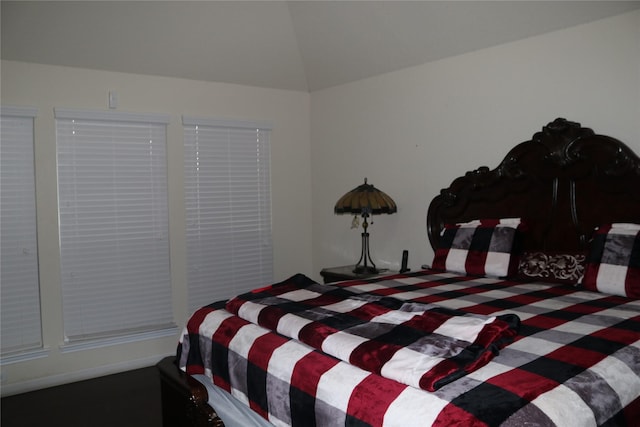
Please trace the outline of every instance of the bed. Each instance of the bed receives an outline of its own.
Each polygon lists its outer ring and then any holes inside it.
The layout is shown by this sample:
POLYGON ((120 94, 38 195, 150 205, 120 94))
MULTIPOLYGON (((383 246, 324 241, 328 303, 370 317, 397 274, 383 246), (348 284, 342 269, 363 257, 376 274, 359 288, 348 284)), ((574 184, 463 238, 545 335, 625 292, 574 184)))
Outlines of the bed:
POLYGON ((420 271, 320 285, 300 273, 277 284, 256 284, 257 290, 200 308, 187 322, 175 355, 158 363, 161 378, 164 425, 251 426, 277 425, 316 426, 636 426, 640 425, 640 175, 640 158, 622 142, 560 117, 511 150, 494 170, 483 166, 456 179, 429 203, 426 233, 435 253, 432 264, 420 271))

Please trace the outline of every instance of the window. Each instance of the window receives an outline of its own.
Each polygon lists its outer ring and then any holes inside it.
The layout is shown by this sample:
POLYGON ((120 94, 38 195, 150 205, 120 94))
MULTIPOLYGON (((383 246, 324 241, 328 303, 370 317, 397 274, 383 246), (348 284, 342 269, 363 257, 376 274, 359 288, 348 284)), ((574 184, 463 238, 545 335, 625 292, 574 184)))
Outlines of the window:
POLYGON ((121 341, 126 337, 134 339, 175 333, 172 313, 168 232, 166 125, 168 118, 164 116, 110 112, 93 112, 56 109, 61 267, 65 339, 66 347, 72 351, 75 343, 121 341))
POLYGON ((232 296, 271 282, 273 278, 270 187, 270 125, 243 121, 204 119, 183 117, 185 149, 185 184, 189 307, 192 311, 205 304, 232 296))
POLYGON ((34 119, 36 115, 36 109, 13 107, 2 107, 0 123, 0 168, 1 264, 1 338, 3 362, 13 357, 22 358, 28 353, 32 354, 42 347, 36 214, 34 155, 34 119))

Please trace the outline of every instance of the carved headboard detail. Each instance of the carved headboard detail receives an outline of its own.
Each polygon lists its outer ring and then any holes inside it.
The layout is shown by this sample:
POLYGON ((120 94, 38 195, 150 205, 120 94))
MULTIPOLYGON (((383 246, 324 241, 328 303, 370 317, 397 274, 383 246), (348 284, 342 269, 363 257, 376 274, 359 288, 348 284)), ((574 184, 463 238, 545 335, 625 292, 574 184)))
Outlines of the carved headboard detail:
POLYGON ((525 250, 576 252, 585 250, 594 227, 609 222, 640 222, 640 158, 622 142, 607 136, 599 135, 577 123, 558 118, 535 133, 530 141, 523 142, 512 148, 497 168, 491 170, 485 165, 456 179, 431 201, 427 216, 428 235, 432 248, 436 248, 444 224, 462 222, 480 218, 520 217, 527 220, 529 227, 523 245, 525 250))

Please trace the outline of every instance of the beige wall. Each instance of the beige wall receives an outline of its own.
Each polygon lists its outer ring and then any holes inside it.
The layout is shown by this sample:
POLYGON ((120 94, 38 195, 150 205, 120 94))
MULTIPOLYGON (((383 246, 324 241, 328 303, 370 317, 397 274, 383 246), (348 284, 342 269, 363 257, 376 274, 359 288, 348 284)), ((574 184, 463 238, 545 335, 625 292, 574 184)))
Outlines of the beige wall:
POLYGON ((456 177, 483 164, 495 168, 513 145, 528 139, 544 125, 558 117, 564 117, 621 140, 640 154, 640 12, 636 11, 587 24, 463 55, 312 93, 311 98, 311 140, 313 200, 313 269, 354 263, 359 255, 361 230, 350 230, 350 217, 333 215, 332 209, 339 197, 367 177, 370 183, 388 193, 398 204, 398 214, 374 217, 374 224, 370 227, 372 255, 383 266, 398 268, 402 250, 409 249, 409 266, 413 269, 432 260, 433 254, 426 236, 425 218, 429 201, 456 177))
POLYGON ((297 272, 311 273, 311 214, 309 93, 147 76, 3 61, 1 72, 1 105, 37 107, 38 113, 35 123, 35 144, 42 311, 44 343, 49 350, 49 357, 2 366, 2 394, 12 393, 156 363, 164 355, 175 352, 178 336, 63 354, 58 349, 63 340, 57 218, 56 154, 55 146, 54 107, 107 110, 109 90, 117 91, 119 102, 118 111, 164 113, 171 116, 168 132, 168 147, 171 269, 174 301, 175 323, 182 327, 187 317, 185 234, 182 178, 183 172, 181 115, 268 121, 272 123, 272 203, 275 280, 279 280, 297 272))

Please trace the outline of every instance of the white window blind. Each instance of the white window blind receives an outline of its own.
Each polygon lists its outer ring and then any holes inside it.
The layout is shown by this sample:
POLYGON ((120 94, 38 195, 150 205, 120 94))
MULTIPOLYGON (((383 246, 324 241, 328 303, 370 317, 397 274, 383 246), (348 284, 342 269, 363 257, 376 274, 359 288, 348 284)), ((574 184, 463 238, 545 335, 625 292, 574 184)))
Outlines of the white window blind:
POLYGON ((172 312, 169 258, 167 188, 166 130, 167 116, 132 114, 116 112, 92 112, 56 109, 61 265, 65 343, 74 343, 155 332, 174 328, 172 312))
POLYGON ((273 278, 273 265, 271 223, 270 177, 270 140, 271 128, 269 124, 243 121, 220 120, 184 117, 185 171, 185 183, 189 308, 193 310, 208 303, 227 298, 271 282, 273 278))
POLYGON ((0 126, 0 170, 1 276, 1 332, 2 356, 20 354, 42 348, 37 239, 35 188, 34 151, 34 121, 36 109, 16 107, 2 107, 0 126))

